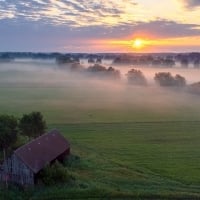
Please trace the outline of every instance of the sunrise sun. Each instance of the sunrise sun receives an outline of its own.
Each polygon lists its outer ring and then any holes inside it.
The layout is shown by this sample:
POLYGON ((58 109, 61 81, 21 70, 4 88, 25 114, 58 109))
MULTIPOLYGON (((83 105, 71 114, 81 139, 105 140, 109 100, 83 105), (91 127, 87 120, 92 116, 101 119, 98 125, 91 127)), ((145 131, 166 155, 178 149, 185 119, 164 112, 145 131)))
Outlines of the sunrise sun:
POLYGON ((140 49, 144 46, 144 41, 142 39, 138 39, 138 38, 134 40, 133 39, 132 46, 133 48, 140 49))

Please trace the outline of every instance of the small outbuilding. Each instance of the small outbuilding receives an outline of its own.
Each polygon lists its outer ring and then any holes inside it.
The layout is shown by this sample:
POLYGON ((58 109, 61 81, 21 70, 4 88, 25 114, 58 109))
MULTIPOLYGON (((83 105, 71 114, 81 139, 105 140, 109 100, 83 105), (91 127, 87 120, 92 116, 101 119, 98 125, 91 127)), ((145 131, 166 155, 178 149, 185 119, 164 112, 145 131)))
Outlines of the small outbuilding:
POLYGON ((7 158, 0 167, 0 180, 4 182, 10 182, 22 185, 33 185, 37 182, 38 173, 46 166, 56 161, 56 160, 63 161, 66 156, 70 154, 70 145, 68 141, 64 136, 60 134, 58 130, 53 130, 37 138, 15 150, 11 156, 11 157, 7 158))

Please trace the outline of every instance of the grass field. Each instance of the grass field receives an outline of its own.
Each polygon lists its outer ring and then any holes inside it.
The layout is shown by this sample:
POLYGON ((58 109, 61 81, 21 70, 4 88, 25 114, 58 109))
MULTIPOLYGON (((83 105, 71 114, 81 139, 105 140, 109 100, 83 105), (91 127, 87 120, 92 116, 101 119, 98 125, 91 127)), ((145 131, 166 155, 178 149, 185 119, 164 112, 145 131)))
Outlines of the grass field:
POLYGON ((0 192, 0 199, 42 199, 157 199, 200 199, 200 153, 199 149, 200 143, 200 106, 199 97, 175 91, 147 88, 143 89, 116 83, 106 83, 102 81, 76 79, 63 75, 58 72, 18 71, 13 70, 0 72, 0 112, 17 116, 34 111, 41 111, 44 115, 49 129, 58 128, 71 141, 72 154, 79 156, 81 160, 68 168, 74 179, 73 183, 47 187, 37 187, 33 190, 19 191, 15 189, 0 192))

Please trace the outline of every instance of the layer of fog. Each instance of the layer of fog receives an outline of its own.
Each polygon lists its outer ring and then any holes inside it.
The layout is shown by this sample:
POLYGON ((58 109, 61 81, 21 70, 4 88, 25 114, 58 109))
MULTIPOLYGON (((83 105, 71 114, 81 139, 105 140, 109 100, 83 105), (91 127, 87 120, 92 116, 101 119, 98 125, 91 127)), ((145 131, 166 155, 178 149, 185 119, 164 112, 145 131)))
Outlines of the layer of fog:
MULTIPOLYGON (((178 74, 186 78, 188 84, 189 84, 200 81, 200 69, 192 68, 184 68, 176 67, 172 68, 156 67, 142 67, 122 65, 114 65, 112 64, 112 60, 103 60, 102 64, 107 67, 111 66, 116 69, 119 70, 122 76, 122 79, 126 79, 126 75, 129 70, 133 68, 141 70, 147 79, 149 83, 154 83, 154 79, 155 73, 162 72, 169 72, 173 75, 178 74)), ((56 64, 55 59, 45 59, 47 60, 41 59, 15 59, 15 61, 13 62, 4 63, 0 63, 0 72, 3 71, 41 71, 50 71, 54 72, 58 69, 58 65, 56 64)), ((88 64, 86 59, 81 59, 81 64, 86 68, 92 65, 93 64, 88 64)), ((70 72, 66 72, 66 74, 68 73, 70 72)), ((70 76, 72 75, 71 73, 70 76)))
POLYGON ((43 98, 49 99, 48 93, 45 97, 45 89, 50 88, 59 93, 56 101, 64 106, 68 105, 76 109, 89 109, 93 108, 98 109, 123 109, 128 111, 131 109, 137 108, 152 110, 156 112, 163 112, 167 113, 170 109, 180 109, 179 105, 186 107, 190 107, 192 104, 199 107, 199 96, 185 93, 185 92, 167 89, 156 85, 153 80, 155 73, 160 72, 171 72, 173 75, 178 74, 184 76, 189 83, 200 81, 200 70, 196 69, 187 69, 171 68, 167 69, 159 68, 140 68, 140 69, 148 79, 151 85, 146 87, 134 86, 127 83, 125 74, 133 67, 117 66, 115 68, 119 69, 123 77, 121 80, 111 80, 102 78, 88 76, 84 74, 72 72, 67 70, 60 70, 54 61, 48 61, 42 62, 31 60, 27 61, 20 60, 10 63, 0 63, 0 88, 30 88, 30 90, 34 88, 40 88, 44 89, 44 93, 43 98))

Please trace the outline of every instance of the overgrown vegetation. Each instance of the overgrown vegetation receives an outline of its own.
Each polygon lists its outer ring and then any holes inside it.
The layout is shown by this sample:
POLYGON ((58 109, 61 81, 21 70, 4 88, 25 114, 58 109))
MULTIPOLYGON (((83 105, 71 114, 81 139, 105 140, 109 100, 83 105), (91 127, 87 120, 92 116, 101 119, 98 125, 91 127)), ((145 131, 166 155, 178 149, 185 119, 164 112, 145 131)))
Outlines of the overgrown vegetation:
POLYGON ((70 175, 66 167, 65 167, 60 163, 57 161, 51 165, 49 165, 45 168, 44 168, 40 174, 40 177, 42 181, 45 185, 52 185, 64 183, 69 182, 72 177, 70 175))

